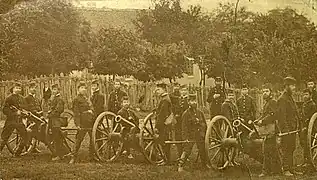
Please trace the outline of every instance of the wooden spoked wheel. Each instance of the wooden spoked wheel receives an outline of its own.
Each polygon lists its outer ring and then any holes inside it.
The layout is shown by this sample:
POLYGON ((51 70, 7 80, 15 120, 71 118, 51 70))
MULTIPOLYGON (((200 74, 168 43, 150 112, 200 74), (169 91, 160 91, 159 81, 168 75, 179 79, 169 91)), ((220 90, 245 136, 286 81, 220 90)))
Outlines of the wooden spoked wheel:
POLYGON ((315 169, 316 167, 317 169, 317 113, 315 113, 311 118, 308 126, 307 133, 307 146, 309 149, 309 155, 311 162, 315 169))
POLYGON ((153 164, 158 164, 166 160, 166 157, 163 150, 163 146, 164 140, 159 140, 159 136, 155 130, 155 120, 156 116, 155 113, 149 113, 151 114, 147 115, 141 127, 140 136, 140 145, 143 150, 143 153, 147 161, 153 164))
POLYGON ((122 127, 120 123, 115 123, 116 116, 117 115, 111 112, 102 112, 97 118, 94 124, 92 132, 92 137, 94 144, 94 148, 96 156, 99 160, 107 162, 112 162, 116 160, 121 154, 123 149, 123 142, 120 131, 121 131, 122 127))
MULTIPOLYGON (((17 130, 14 130, 12 134, 10 136, 6 145, 10 153, 13 155, 15 154, 17 150, 21 143, 22 138, 21 137, 17 130)), ((22 155, 28 154, 34 147, 35 143, 37 143, 36 139, 32 139, 29 146, 25 146, 21 154, 22 155)))
POLYGON ((234 137, 234 132, 231 124, 228 119, 223 116, 215 116, 210 122, 207 129, 205 139, 205 146, 207 155, 209 160, 212 167, 216 169, 222 169, 226 167, 232 163, 234 158, 234 155, 236 151, 235 145, 237 141, 234 137))

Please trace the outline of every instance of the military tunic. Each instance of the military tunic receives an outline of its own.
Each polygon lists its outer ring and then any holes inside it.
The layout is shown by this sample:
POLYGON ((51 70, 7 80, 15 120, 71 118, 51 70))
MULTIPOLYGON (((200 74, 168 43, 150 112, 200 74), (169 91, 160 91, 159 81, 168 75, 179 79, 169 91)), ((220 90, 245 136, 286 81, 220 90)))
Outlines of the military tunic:
POLYGON ((20 110, 25 109, 25 106, 24 99, 21 95, 17 94, 10 94, 5 100, 3 108, 3 112, 6 117, 7 117, 2 131, 1 136, 2 141, 0 145, 0 152, 3 149, 9 138, 15 129, 16 130, 17 130, 22 139, 21 143, 20 143, 19 147, 15 153, 16 155, 20 155, 21 154, 23 149, 27 143, 27 132, 25 126, 22 121, 22 115, 18 115, 17 113, 18 109, 17 111, 13 106, 20 110))
MULTIPOLYGON (((287 92, 285 92, 278 98, 277 103, 277 113, 276 111, 277 117, 277 130, 282 133, 294 131, 297 129, 297 125, 299 120, 299 117, 296 105, 294 100, 293 99, 292 95, 287 92)), ((282 136, 281 139, 281 152, 283 168, 284 171, 292 170, 294 164, 293 163, 293 155, 296 145, 296 134, 292 134, 290 135, 282 136)))
POLYGON ((224 90, 221 86, 217 86, 212 88, 211 89, 208 95, 207 102, 209 103, 210 107, 210 112, 211 118, 212 118, 217 115, 220 115, 221 113, 221 109, 222 103, 223 103, 225 99, 225 95, 224 90), (220 97, 216 98, 214 98, 215 93, 216 94, 220 94, 220 97))
POLYGON ((94 92, 91 98, 91 100, 95 116, 95 118, 105 110, 105 98, 103 94, 101 94, 99 90, 95 92, 94 92))
POLYGON ((205 167, 207 164, 206 153, 204 143, 207 126, 205 118, 203 112, 197 109, 192 108, 188 108, 183 114, 182 119, 183 121, 182 126, 183 126, 182 130, 182 135, 185 140, 194 141, 197 143, 188 143, 184 145, 184 151, 180 159, 179 165, 182 166, 190 155, 194 144, 196 144, 198 148, 199 152, 199 155, 202 163, 205 167))
POLYGON ((120 90, 115 90, 110 93, 108 103, 108 109, 109 111, 114 113, 117 114, 117 113, 122 107, 121 108, 122 102, 122 98, 126 96, 128 96, 126 95, 128 94, 123 91, 119 89, 120 90))
POLYGON ((229 100, 225 100, 225 101, 222 105, 221 110, 221 114, 227 118, 228 118, 229 121, 232 122, 237 119, 239 118, 239 114, 237 106, 231 101, 229 100))
POLYGON ((246 121, 247 123, 249 120, 254 121, 256 118, 256 110, 255 103, 253 99, 253 98, 248 95, 247 95, 240 97, 237 101, 237 105, 240 117, 246 121))

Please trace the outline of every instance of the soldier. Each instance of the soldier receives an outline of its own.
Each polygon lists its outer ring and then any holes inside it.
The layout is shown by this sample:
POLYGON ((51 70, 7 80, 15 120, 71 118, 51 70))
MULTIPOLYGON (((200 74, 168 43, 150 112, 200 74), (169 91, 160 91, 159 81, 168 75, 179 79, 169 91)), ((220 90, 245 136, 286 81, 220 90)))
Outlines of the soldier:
POLYGON ((104 94, 101 93, 99 88, 99 84, 97 80, 94 80, 92 83, 91 89, 92 91, 92 95, 91 100, 94 111, 95 117, 96 120, 97 116, 103 112, 104 112, 105 108, 105 98, 104 94))
POLYGON ((159 165, 164 165, 168 163, 169 163, 170 157, 170 145, 163 142, 169 139, 170 128, 169 126, 165 124, 166 119, 171 115, 172 111, 172 105, 169 96, 167 92, 167 85, 163 83, 159 83, 161 84, 157 84, 157 86, 155 90, 156 94, 160 97, 160 99, 156 112, 155 131, 157 131, 159 135, 159 140, 163 148, 163 150, 166 156, 164 161, 160 162, 159 165))
POLYGON ((238 109, 235 103, 235 97, 234 90, 230 89, 228 89, 227 92, 227 97, 225 101, 222 105, 221 110, 221 114, 227 118, 228 118, 229 121, 232 122, 237 119, 239 118, 239 114, 238 109))
POLYGON ((313 102, 316 104, 317 104, 317 93, 315 83, 312 79, 309 79, 307 82, 307 88, 310 90, 313 102))
POLYGON ((2 151, 4 147, 8 142, 9 137, 10 137, 14 130, 17 130, 21 138, 21 143, 20 143, 18 148, 14 154, 16 157, 20 156, 24 147, 26 146, 27 142, 27 132, 25 126, 22 121, 22 115, 21 111, 24 107, 24 98, 21 96, 22 86, 20 83, 15 83, 14 87, 12 89, 12 94, 8 96, 5 100, 3 108, 3 113, 7 116, 6 121, 2 131, 1 136, 2 141, 0 144, 0 152, 2 151))
POLYGON ((49 109, 48 113, 49 123, 52 130, 52 135, 55 148, 55 153, 54 151, 52 161, 57 161, 61 160, 64 154, 63 153, 63 135, 61 129, 62 124, 61 123, 61 115, 64 111, 64 102, 60 95, 59 91, 59 87, 57 83, 52 86, 52 98, 49 109))
MULTIPOLYGON (((41 106, 40 101, 36 96, 36 89, 37 87, 35 82, 33 81, 32 81, 29 86, 29 93, 25 98, 25 110, 29 111, 35 115, 39 117, 41 117, 43 114, 41 106)), ((41 122, 40 122, 34 118, 30 117, 28 119, 28 125, 30 125, 31 123, 35 123, 34 124, 31 128, 31 134, 28 135, 28 140, 31 141, 34 136, 35 138, 38 134, 40 125, 41 122)), ((36 148, 38 142, 37 142, 33 145, 35 146, 32 151, 34 153, 40 153, 40 151, 36 148)))
MULTIPOLYGON (((181 117, 183 113, 187 110, 189 106, 188 101, 188 90, 186 85, 182 85, 180 88, 179 83, 177 86, 176 84, 174 91, 170 96, 171 101, 172 105, 172 111, 174 114, 177 121, 176 125, 174 126, 175 132, 175 139, 176 141, 180 141, 183 140, 182 137, 182 119, 181 117)), ((179 157, 180 157, 183 151, 183 149, 182 144, 177 144, 177 149, 179 157)))
POLYGON ((216 77, 215 80, 215 87, 211 88, 211 89, 208 96, 207 101, 209 103, 210 109, 210 114, 211 118, 212 118, 217 115, 220 115, 221 113, 221 108, 223 101, 224 103, 225 98, 225 94, 224 87, 221 86, 222 81, 221 77, 216 77))
POLYGON ((184 171, 183 166, 187 159, 190 155, 193 147, 194 145, 193 140, 195 142, 199 151, 199 154, 203 167, 208 168, 209 168, 209 166, 207 162, 207 158, 204 143, 206 130, 207 128, 206 121, 203 112, 198 109, 197 110, 197 105, 196 94, 190 94, 189 97, 189 108, 183 113, 182 118, 182 135, 184 139, 189 143, 185 144, 184 150, 180 158, 178 166, 178 171, 180 172, 184 171))
POLYGON ((72 158, 70 162, 70 164, 74 164, 77 159, 78 154, 81 144, 84 139, 85 135, 88 133, 90 139, 89 150, 90 160, 95 160, 94 158, 92 136, 92 129, 94 122, 94 118, 93 120, 94 115, 92 109, 93 109, 91 105, 86 96, 87 92, 87 88, 85 83, 84 82, 80 82, 78 86, 78 96, 74 99, 73 104, 73 108, 75 124, 78 129, 77 131, 76 138, 75 146, 74 150, 72 154, 72 158))
POLYGON ((308 90, 310 89, 305 89, 303 92, 304 99, 304 103, 302 107, 302 117, 300 123, 300 129, 306 128, 304 130, 300 132, 299 137, 300 135, 300 143, 304 151, 304 162, 302 165, 307 171, 308 173, 308 170, 313 170, 311 162, 309 156, 309 148, 307 145, 307 130, 309 122, 311 118, 316 111, 316 105, 312 99, 312 91, 308 90))
POLYGON ((41 107, 43 111, 43 116, 46 118, 48 114, 48 112, 50 108, 50 100, 52 93, 50 88, 44 88, 43 91, 43 97, 41 101, 41 107))
POLYGON ((259 126, 264 126, 268 127, 270 124, 273 127, 269 133, 268 131, 264 138, 263 149, 264 158, 263 161, 262 172, 259 176, 259 177, 263 177, 271 173, 280 173, 281 171, 281 165, 279 160, 277 147, 276 142, 275 130, 274 126, 276 122, 276 117, 277 103, 275 99, 273 99, 272 90, 270 85, 269 84, 265 84, 262 89, 263 94, 263 98, 265 102, 264 108, 260 118, 256 121, 259 126))
POLYGON ((118 114, 119 115, 123 118, 133 123, 136 127, 131 129, 131 126, 125 123, 121 124, 123 125, 122 133, 125 141, 124 142, 124 154, 127 154, 129 159, 133 159, 134 158, 132 154, 131 153, 130 149, 132 145, 131 141, 129 141, 128 134, 129 133, 133 134, 138 132, 139 130, 139 119, 135 114, 130 108, 130 101, 128 97, 126 95, 122 100, 122 107, 118 114), (135 132, 130 132, 133 131, 135 132))
MULTIPOLYGON (((282 95, 278 98, 277 103, 277 128, 278 132, 283 133, 291 132, 297 130, 297 125, 299 120, 299 116, 298 114, 296 105, 292 95, 294 93, 296 86, 295 87, 296 81, 293 77, 286 77, 284 80, 284 91, 282 95)), ((293 168, 293 155, 296 145, 296 134, 295 133, 286 135, 277 138, 280 146, 283 170, 283 174, 286 176, 293 176, 294 171, 293 168)))
POLYGON ((115 113, 116 115, 118 111, 122 108, 121 106, 122 98, 128 94, 121 90, 121 82, 117 81, 115 81, 114 88, 115 88, 114 91, 111 92, 109 96, 108 107, 108 109, 109 111, 115 113))
MULTIPOLYGON (((242 119, 246 122, 252 121, 253 122, 256 118, 256 108, 255 103, 253 99, 253 98, 248 95, 249 90, 246 84, 245 83, 242 87, 241 92, 241 96, 237 101, 237 105, 239 114, 242 119)), ((250 123, 247 123, 248 126, 250 126, 250 123)))

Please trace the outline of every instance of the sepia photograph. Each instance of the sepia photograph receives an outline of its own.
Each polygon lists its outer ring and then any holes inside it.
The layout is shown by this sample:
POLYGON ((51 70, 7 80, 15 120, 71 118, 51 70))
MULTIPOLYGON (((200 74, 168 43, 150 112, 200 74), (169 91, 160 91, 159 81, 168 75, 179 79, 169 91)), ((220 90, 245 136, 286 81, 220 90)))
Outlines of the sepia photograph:
POLYGON ((0 180, 237 180, 317 180, 317 0, 0 0, 0 180))

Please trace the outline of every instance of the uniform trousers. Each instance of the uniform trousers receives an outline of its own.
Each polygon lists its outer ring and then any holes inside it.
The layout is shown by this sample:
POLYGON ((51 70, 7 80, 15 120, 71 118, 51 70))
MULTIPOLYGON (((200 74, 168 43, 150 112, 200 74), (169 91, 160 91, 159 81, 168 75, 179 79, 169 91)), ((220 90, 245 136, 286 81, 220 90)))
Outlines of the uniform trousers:
POLYGON ((18 148, 16 152, 14 153, 18 155, 22 153, 23 148, 27 145, 27 132, 24 124, 22 123, 14 123, 7 121, 6 122, 4 126, 3 130, 1 134, 1 137, 2 141, 0 145, 0 150, 1 152, 6 144, 7 144, 10 137, 14 130, 16 130, 18 133, 21 139, 21 143, 20 143, 18 148))
POLYGON ((293 171, 294 164, 293 163, 293 154, 295 150, 296 146, 296 134, 290 134, 292 135, 288 135, 281 137, 281 145, 280 143, 281 155, 283 171, 293 171))

